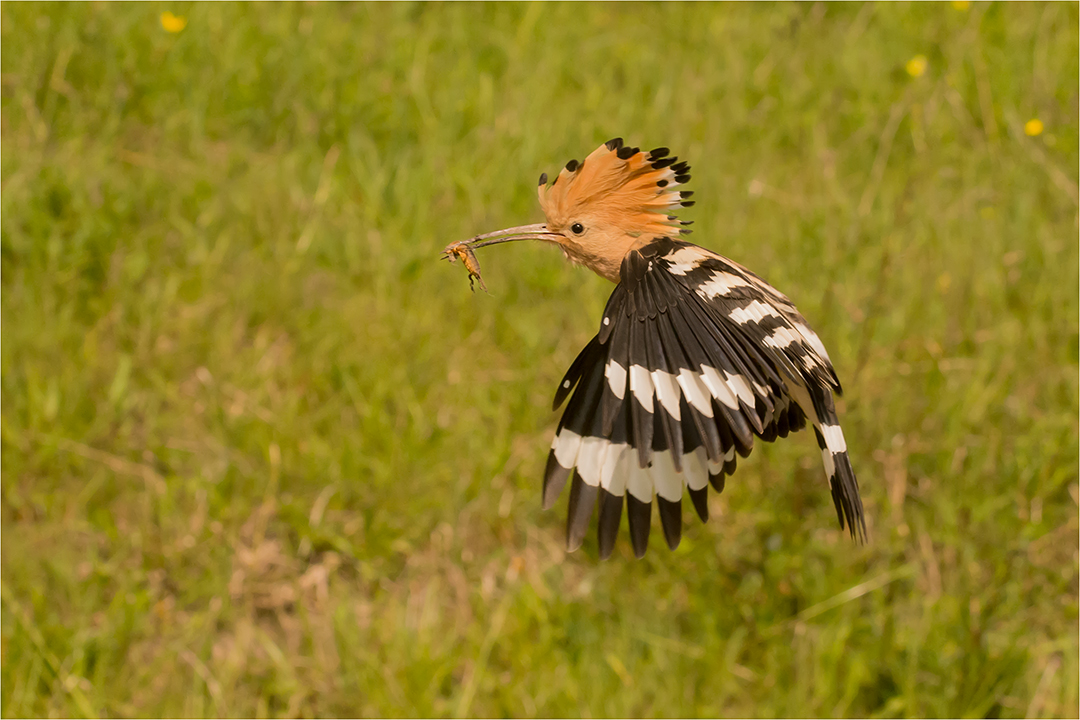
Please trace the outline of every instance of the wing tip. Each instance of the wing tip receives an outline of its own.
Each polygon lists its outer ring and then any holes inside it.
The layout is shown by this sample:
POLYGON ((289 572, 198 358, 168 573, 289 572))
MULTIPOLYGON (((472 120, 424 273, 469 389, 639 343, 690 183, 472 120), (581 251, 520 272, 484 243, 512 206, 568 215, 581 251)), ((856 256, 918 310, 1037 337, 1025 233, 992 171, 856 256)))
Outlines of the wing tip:
POLYGON ((669 549, 673 551, 677 549, 681 540, 681 500, 670 501, 658 496, 658 507, 665 539, 669 549))
POLYGON ((554 506, 566 483, 572 470, 561 466, 556 458, 555 451, 550 450, 543 480, 542 497, 542 509, 549 510, 554 506))
POLYGON ((628 522, 634 554, 637 559, 643 558, 647 550, 650 530, 651 514, 651 502, 643 502, 628 493, 626 497, 628 522))
POLYGON ((707 486, 696 490, 690 488, 688 491, 693 505, 699 517, 704 524, 709 521, 708 497, 708 491, 707 486))
POLYGON ((567 517, 566 542, 568 552, 574 552, 582 546, 594 508, 598 494, 598 486, 588 485, 575 473, 572 483, 567 517))
POLYGON ((597 531, 599 556, 601 560, 607 560, 613 552, 621 522, 623 502, 623 497, 609 492, 605 489, 601 488, 599 493, 600 497, 600 510, 597 531))

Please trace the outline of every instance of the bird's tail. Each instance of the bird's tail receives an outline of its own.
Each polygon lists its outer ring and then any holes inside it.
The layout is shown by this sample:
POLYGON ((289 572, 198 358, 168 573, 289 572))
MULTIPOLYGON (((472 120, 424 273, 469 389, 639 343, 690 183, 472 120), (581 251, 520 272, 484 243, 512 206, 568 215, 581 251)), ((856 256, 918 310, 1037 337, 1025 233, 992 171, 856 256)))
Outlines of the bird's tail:
POLYGON ((820 423, 816 423, 814 428, 818 443, 821 449, 824 465, 841 528, 847 528, 853 538, 865 543, 867 536, 863 507, 856 477, 848 455, 843 433, 837 418, 830 393, 826 391, 824 406, 820 423))

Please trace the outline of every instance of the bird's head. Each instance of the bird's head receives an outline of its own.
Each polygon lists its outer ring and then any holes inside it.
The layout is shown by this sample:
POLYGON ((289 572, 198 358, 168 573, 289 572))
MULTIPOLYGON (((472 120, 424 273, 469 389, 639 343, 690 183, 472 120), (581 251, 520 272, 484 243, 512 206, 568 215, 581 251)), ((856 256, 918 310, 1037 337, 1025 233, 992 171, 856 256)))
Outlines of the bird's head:
POLYGON ((688 199, 692 193, 676 189, 690 179, 689 164, 668 156, 667 147, 644 152, 638 148, 625 146, 620 137, 602 144, 582 161, 570 160, 550 185, 546 174, 541 175, 538 190, 539 201, 546 218, 546 223, 511 228, 478 236, 467 242, 471 248, 508 241, 535 239, 558 244, 569 258, 588 267, 613 282, 618 282, 621 262, 630 250, 657 237, 689 232, 671 212, 673 208, 693 205, 688 199))

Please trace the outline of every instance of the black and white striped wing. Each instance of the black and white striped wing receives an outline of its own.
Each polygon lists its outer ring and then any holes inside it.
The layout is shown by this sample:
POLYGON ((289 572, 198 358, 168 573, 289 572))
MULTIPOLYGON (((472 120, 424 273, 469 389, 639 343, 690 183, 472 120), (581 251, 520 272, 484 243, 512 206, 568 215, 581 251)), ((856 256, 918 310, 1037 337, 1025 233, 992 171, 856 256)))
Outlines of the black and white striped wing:
POLYGON ((640 558, 647 548, 654 495, 667 543, 674 550, 681 538, 681 501, 685 487, 700 518, 707 521, 707 486, 722 492, 725 477, 733 473, 737 456, 747 457, 757 436, 769 442, 804 427, 807 419, 814 425, 840 522, 854 536, 865 537, 862 504, 834 408, 833 392, 841 389, 823 345, 788 299, 745 268, 690 243, 661 238, 627 255, 621 269, 621 281, 607 303, 600 330, 574 361, 556 392, 555 409, 573 392, 558 428, 545 471, 543 505, 550 509, 572 475, 566 542, 571 550, 581 546, 595 506, 599 502, 598 538, 601 557, 611 554, 625 501, 634 553, 640 558))

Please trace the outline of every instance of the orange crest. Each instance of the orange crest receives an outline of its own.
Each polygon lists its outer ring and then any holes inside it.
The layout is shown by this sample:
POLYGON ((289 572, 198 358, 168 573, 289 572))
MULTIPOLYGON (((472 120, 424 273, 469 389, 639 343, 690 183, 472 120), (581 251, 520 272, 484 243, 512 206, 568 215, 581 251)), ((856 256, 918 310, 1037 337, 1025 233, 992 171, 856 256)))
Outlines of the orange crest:
POLYGON ((546 174, 541 176, 538 191, 539 200, 550 229, 560 232, 578 222, 616 229, 633 236, 650 235, 675 236, 681 223, 668 211, 675 207, 689 207, 694 202, 687 200, 693 193, 676 189, 690 180, 688 162, 677 162, 677 157, 668 157, 668 148, 658 148, 645 153, 636 147, 625 147, 621 138, 616 138, 601 145, 581 162, 570 160, 549 188, 546 174))

